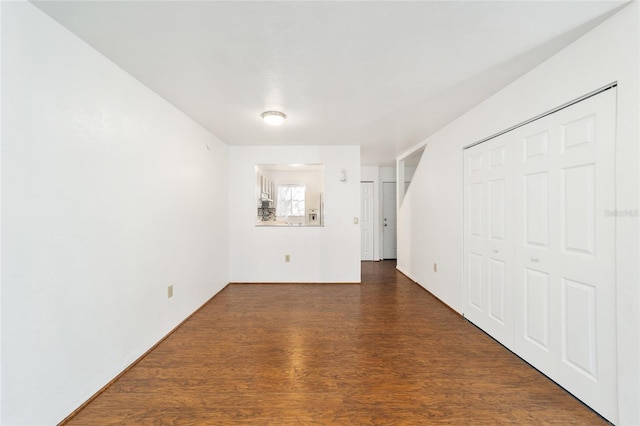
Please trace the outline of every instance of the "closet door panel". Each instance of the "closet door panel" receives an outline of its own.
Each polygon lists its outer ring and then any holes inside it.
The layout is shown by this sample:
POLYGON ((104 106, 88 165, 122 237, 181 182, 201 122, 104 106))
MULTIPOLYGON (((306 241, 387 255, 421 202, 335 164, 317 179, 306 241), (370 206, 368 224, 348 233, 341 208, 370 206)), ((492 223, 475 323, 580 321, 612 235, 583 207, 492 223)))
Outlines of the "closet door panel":
POLYGON ((549 317, 549 276, 547 273, 532 269, 525 268, 524 279, 525 292, 524 305, 524 336, 530 343, 538 347, 544 354, 548 354, 550 349, 549 344, 550 324, 549 317))
POLYGON ((548 248, 549 244, 549 174, 548 170, 544 170, 528 174, 524 178, 524 201, 525 241, 528 246, 533 247, 548 248))

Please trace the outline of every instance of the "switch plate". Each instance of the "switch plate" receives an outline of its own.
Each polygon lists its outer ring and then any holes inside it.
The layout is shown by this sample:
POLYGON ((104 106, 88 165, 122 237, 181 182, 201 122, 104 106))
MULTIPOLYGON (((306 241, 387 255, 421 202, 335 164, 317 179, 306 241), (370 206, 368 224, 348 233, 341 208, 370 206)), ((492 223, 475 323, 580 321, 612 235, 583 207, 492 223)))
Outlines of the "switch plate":
POLYGON ((285 262, 290 262, 290 256, 291 255, 287 254, 285 256, 285 262))
POLYGON ((437 263, 434 262, 433 267, 434 272, 437 272, 437 263))
POLYGON ((358 224, 359 223, 359 219, 358 217, 354 217, 354 221, 353 219, 354 224, 358 224))
POLYGON ((169 285, 167 288, 167 297, 169 298, 173 297, 173 285, 169 285))

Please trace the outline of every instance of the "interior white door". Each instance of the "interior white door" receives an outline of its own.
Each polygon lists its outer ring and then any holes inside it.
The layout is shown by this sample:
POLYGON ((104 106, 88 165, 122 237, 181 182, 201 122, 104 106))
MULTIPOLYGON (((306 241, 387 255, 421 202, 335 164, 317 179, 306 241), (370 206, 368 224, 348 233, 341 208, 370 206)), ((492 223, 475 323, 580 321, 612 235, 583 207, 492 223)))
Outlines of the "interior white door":
POLYGON ((374 260, 374 241, 373 237, 374 227, 373 208, 374 204, 373 197, 373 182, 361 182, 361 213, 360 217, 361 229, 361 260, 365 260, 367 261, 374 260))
POLYGON ((383 182, 383 259, 397 259, 397 225, 396 182, 383 182))
POLYGON ((465 199, 464 203, 465 217, 464 232, 465 268, 463 292, 465 317, 490 334, 508 348, 512 349, 514 340, 513 301, 513 226, 512 153, 513 147, 507 134, 465 150, 465 199))
POLYGON ((464 254, 463 309, 466 317, 612 422, 617 421, 615 289, 615 218, 604 213, 615 209, 615 115, 616 89, 610 89, 471 148, 464 152, 464 254))
POLYGON ((617 417, 616 375, 615 268, 615 219, 605 216, 605 211, 615 209, 615 115, 616 89, 611 89, 534 122, 515 131, 515 156, 519 162, 515 179, 516 247, 515 293, 517 304, 515 347, 517 353, 608 419, 615 422, 617 417))

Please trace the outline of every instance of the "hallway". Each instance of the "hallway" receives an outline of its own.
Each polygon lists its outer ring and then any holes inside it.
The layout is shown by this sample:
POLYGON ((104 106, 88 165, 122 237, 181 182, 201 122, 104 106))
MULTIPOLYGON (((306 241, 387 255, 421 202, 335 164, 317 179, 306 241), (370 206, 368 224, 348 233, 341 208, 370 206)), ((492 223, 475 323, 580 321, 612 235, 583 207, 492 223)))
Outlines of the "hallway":
POLYGON ((69 421, 68 425, 139 424, 423 424, 607 424, 599 416, 397 271, 394 261, 362 262, 362 284, 230 284, 165 340, 69 421))

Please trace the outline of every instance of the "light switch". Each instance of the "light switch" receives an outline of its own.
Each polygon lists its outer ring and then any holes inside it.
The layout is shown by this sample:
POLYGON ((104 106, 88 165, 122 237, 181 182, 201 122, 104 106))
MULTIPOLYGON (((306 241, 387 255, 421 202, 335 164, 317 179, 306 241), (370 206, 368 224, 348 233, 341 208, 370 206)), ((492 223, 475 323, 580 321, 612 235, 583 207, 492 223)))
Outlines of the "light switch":
POLYGON ((358 217, 354 217, 354 221, 353 219, 354 224, 358 224, 359 223, 359 219, 358 217))

